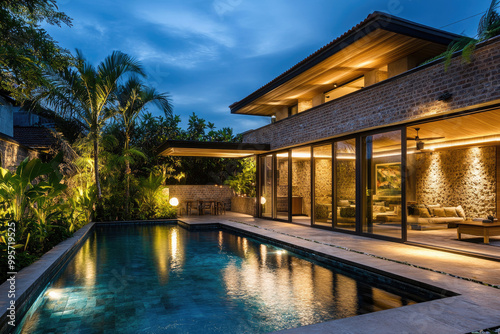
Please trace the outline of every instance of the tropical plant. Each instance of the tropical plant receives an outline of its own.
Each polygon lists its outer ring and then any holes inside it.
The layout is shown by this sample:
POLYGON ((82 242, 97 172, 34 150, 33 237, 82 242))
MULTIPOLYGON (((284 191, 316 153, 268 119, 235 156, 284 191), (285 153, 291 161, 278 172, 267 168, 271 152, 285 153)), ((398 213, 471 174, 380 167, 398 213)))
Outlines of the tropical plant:
POLYGON ((174 218, 177 212, 168 203, 168 198, 163 191, 168 187, 163 186, 164 180, 161 175, 155 175, 151 173, 147 178, 141 180, 138 194, 136 197, 136 201, 138 205, 138 217, 141 219, 164 218, 174 218))
POLYGON ((138 61, 123 53, 116 51, 107 57, 96 67, 86 60, 81 51, 77 49, 74 66, 58 71, 52 70, 48 72, 47 77, 51 83, 50 87, 39 94, 38 101, 59 113, 67 119, 79 121, 93 143, 94 175, 98 201, 102 196, 99 174, 99 142, 101 131, 107 120, 113 116, 113 110, 112 106, 116 99, 117 88, 121 80, 128 74, 135 74, 144 75, 142 67, 138 61))
POLYGON ((447 51, 424 62, 424 64, 431 62, 437 59, 444 58, 445 71, 448 70, 451 63, 451 60, 455 52, 462 51, 462 63, 470 63, 472 60, 472 56, 478 43, 496 36, 500 34, 500 15, 497 11, 497 9, 500 5, 500 0, 492 0, 488 9, 481 18, 478 26, 476 38, 463 37, 449 45, 447 51))
POLYGON ((245 195, 251 197, 255 197, 256 171, 256 164, 254 158, 246 158, 240 160, 241 171, 234 174, 228 177, 228 178, 224 183, 228 185, 239 195, 245 195))
POLYGON ((62 158, 62 154, 58 154, 51 162, 44 163, 39 159, 25 159, 18 167, 14 173, 0 167, 0 188, 1 216, 2 226, 0 234, 0 239, 4 247, 7 243, 8 225, 13 222, 16 228, 16 240, 18 244, 23 244, 26 249, 30 240, 35 239, 38 243, 39 248, 44 249, 45 243, 56 223, 63 214, 63 207, 59 202, 58 196, 68 187, 61 182, 62 176, 58 168, 62 158))
POLYGON ((158 93, 154 88, 145 86, 136 76, 132 76, 122 85, 118 89, 115 117, 124 136, 124 143, 122 157, 124 158, 125 166, 126 190, 125 189, 126 204, 125 213, 128 219, 130 208, 130 183, 131 171, 130 166, 134 161, 134 157, 138 157, 147 158, 138 148, 130 146, 131 137, 142 112, 146 111, 149 105, 155 105, 163 111, 167 117, 172 115, 172 106, 169 98, 166 93, 158 93))

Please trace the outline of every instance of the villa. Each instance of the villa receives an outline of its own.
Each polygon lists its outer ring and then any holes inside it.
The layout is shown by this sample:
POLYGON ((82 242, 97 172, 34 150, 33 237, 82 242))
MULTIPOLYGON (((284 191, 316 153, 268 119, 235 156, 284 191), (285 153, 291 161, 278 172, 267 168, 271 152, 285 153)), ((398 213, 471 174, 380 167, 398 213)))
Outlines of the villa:
MULTIPOLYGON (((500 235, 500 225, 496 223, 483 224, 482 220, 497 214, 499 204, 500 132, 500 38, 494 38, 478 45, 470 63, 463 62, 461 54, 454 54, 447 69, 442 59, 426 62, 443 53, 460 36, 379 12, 373 12, 362 22, 246 97, 230 106, 231 113, 272 117, 271 124, 243 134, 243 144, 238 147, 224 144, 197 148, 180 143, 166 143, 161 154, 215 156, 247 156, 255 153, 258 162, 257 217, 306 225, 376 238, 470 251, 478 250, 468 243, 457 239, 481 236, 487 244, 490 236, 500 235)), ((494 254, 483 247, 481 253, 494 254)))
MULTIPOLYGON (((174 185, 162 190, 162 200, 179 207, 177 219, 90 221, 29 266, 15 273, 9 256, 9 277, 0 287, 0 333, 154 332, 289 333, 478 333, 480 329, 500 330, 500 281, 499 270, 500 224, 496 219, 500 206, 500 36, 479 43, 468 60, 459 51, 446 60, 442 55, 460 36, 376 11, 359 24, 230 107, 231 113, 270 117, 269 125, 243 133, 241 143, 167 140, 157 151, 162 155, 231 158, 256 157, 256 197, 235 197, 228 185, 174 185)), ((11 166, 26 155, 42 154, 47 148, 41 132, 29 137, 21 126, 15 129, 13 104, 5 107, 0 138, 1 163, 11 166)))

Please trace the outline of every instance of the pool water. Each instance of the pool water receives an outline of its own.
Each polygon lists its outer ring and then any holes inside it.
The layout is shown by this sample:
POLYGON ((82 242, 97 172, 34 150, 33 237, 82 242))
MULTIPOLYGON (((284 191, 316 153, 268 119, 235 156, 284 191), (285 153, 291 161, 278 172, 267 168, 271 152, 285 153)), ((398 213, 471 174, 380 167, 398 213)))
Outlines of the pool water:
POLYGON ((343 270, 330 268, 275 246, 261 243, 251 238, 221 230, 189 231, 178 225, 150 225, 98 226, 67 265, 47 287, 27 313, 19 329, 22 333, 262 333, 291 328, 412 304, 441 297, 430 292, 421 294, 420 289, 408 289, 405 284, 370 276, 368 272, 358 274, 343 270))

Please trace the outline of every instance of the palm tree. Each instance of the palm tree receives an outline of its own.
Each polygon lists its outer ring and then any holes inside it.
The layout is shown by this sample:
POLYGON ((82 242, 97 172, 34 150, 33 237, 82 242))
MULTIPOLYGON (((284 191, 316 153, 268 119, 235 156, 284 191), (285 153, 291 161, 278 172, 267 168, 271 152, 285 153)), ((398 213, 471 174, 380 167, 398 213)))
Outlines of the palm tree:
POLYGON ((124 76, 131 73, 146 76, 140 63, 133 58, 119 51, 115 51, 107 57, 96 67, 86 60, 81 51, 77 49, 73 66, 60 71, 50 71, 47 76, 51 83, 51 87, 39 94, 38 100, 66 118, 79 122, 87 133, 89 138, 93 141, 94 171, 98 200, 102 197, 99 175, 99 162, 98 155, 101 130, 106 121, 113 116, 111 107, 115 102, 117 89, 124 76))
POLYGON ((131 172, 130 165, 133 160, 133 155, 145 155, 137 149, 130 147, 131 136, 138 120, 142 112, 147 110, 148 105, 155 105, 163 111, 167 117, 172 115, 172 107, 168 93, 158 93, 154 88, 146 86, 135 76, 132 76, 122 85, 118 89, 115 118, 116 118, 123 132, 125 140, 124 142, 123 155, 125 161, 126 187, 126 215, 129 216, 130 182, 130 178, 131 172))
POLYGON ((500 34, 500 14, 496 10, 500 5, 500 0, 492 0, 491 4, 485 14, 481 17, 478 28, 478 36, 479 40, 485 40, 491 38, 500 34))

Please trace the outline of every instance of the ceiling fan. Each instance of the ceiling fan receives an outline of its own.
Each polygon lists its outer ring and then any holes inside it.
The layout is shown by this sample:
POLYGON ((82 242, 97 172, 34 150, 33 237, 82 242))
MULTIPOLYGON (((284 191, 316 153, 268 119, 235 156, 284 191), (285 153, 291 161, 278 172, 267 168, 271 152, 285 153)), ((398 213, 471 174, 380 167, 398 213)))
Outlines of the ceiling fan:
POLYGON ((414 137, 407 137, 407 140, 415 140, 416 142, 416 149, 419 150, 423 150, 425 145, 423 141, 427 141, 441 139, 446 138, 444 137, 436 137, 420 138, 418 134, 420 128, 414 128, 416 131, 416 136, 414 137))

